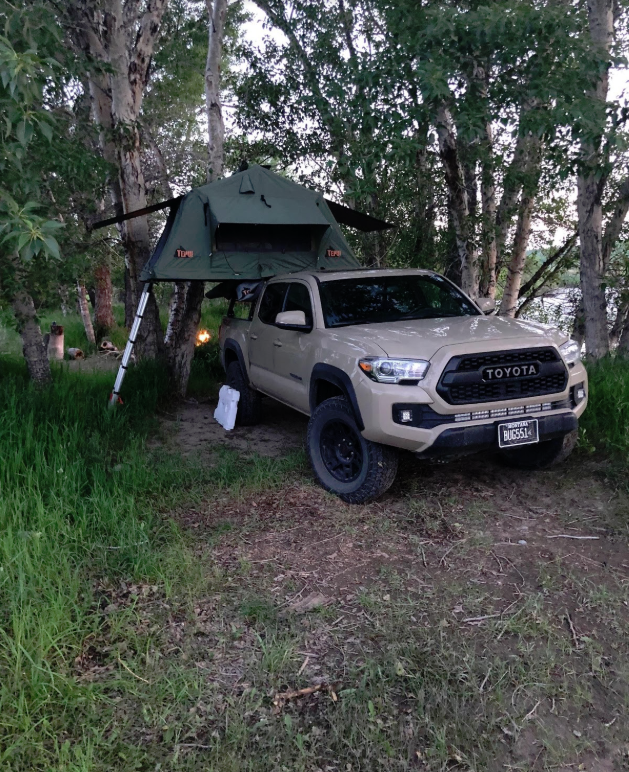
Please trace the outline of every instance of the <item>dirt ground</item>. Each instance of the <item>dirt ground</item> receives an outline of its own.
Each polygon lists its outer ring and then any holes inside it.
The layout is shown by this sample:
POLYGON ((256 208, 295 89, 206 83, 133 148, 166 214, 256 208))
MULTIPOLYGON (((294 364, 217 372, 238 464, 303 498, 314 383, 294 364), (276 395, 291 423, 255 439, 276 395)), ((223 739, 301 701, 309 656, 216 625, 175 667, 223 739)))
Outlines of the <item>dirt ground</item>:
MULTIPOLYGON (((408 685, 398 685, 416 669, 426 681, 438 668, 448 687, 434 687, 445 725, 454 727, 441 747, 427 740, 444 727, 405 714, 409 768, 610 770, 628 769, 629 633, 629 558, 627 550, 629 507, 625 482, 611 477, 608 460, 576 453, 558 470, 526 472, 501 467, 495 459, 480 455, 444 464, 427 463, 404 455, 396 484, 382 500, 366 506, 347 506, 315 485, 304 462, 287 485, 251 496, 219 496, 174 515, 187 533, 194 536, 199 563, 212 564, 240 605, 253 610, 237 651, 224 649, 221 669, 225 691, 237 693, 251 677, 243 648, 255 647, 255 623, 262 617, 297 620, 298 643, 282 676, 287 688, 350 688, 356 667, 393 657, 394 679, 379 709, 383 721, 399 721, 400 702, 410 701, 408 685), (419 652, 431 650, 430 668, 419 652), (469 706, 469 715, 458 715, 462 705, 469 706)), ((225 432, 212 418, 214 405, 187 403, 164 418, 170 444, 184 454, 199 456, 225 446, 243 455, 280 457, 303 448, 307 418, 268 400, 261 426, 225 432)), ((203 650, 217 638, 211 619, 216 602, 200 599, 195 607, 200 632, 180 636, 206 669, 213 670, 203 650)), ((276 701, 273 710, 292 710, 293 720, 307 722, 309 697, 302 698, 299 708, 276 701)))

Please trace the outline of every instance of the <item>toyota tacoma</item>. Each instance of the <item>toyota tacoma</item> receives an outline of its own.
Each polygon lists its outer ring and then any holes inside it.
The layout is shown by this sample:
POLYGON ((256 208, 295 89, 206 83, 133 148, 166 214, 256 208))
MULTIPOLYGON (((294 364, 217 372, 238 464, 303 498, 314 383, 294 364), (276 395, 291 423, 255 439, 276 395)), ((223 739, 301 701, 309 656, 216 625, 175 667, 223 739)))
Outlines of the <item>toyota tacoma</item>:
POLYGON ((472 300, 448 279, 428 270, 384 270, 294 273, 244 287, 251 307, 246 318, 236 318, 234 296, 219 331, 221 354, 229 385, 240 393, 237 423, 250 426, 261 419, 261 395, 267 395, 309 416, 306 449, 316 477, 323 487, 351 503, 362 503, 379 497, 390 487, 396 475, 399 449, 425 457, 446 457, 478 452, 494 452, 511 466, 541 470, 565 459, 576 443, 578 420, 587 404, 587 373, 580 359, 580 346, 561 332, 535 322, 496 316, 491 299, 472 300))

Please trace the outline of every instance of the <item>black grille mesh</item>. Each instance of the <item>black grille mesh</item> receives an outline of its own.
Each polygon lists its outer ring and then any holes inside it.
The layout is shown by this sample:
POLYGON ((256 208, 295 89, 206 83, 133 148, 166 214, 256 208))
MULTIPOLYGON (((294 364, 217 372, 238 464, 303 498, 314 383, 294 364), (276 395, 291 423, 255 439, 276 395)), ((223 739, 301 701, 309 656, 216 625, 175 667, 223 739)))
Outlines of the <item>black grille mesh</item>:
POLYGON ((566 368, 557 351, 552 346, 506 351, 491 352, 455 357, 447 365, 438 385, 438 393, 450 404, 458 405, 508 400, 559 393, 565 390, 568 376, 566 368), (534 376, 506 380, 482 381, 482 368, 489 366, 497 367, 532 362, 540 362, 540 372, 534 376))
POLYGON ((561 392, 565 387, 565 376, 561 373, 533 378, 528 380, 507 382, 479 383, 460 385, 452 385, 449 389, 450 400, 452 404, 464 404, 478 402, 508 400, 561 392))

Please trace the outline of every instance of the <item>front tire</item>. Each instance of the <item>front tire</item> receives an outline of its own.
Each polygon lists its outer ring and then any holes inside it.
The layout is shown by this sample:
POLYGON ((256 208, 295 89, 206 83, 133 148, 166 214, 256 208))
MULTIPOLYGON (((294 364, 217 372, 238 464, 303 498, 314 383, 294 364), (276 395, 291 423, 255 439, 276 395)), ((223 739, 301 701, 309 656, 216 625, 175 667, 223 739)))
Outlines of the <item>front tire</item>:
POLYGON ((251 388, 246 379, 239 362, 233 361, 227 366, 227 385, 239 392, 240 396, 237 409, 236 424, 240 426, 250 426, 258 424, 261 419, 261 411, 262 409, 260 393, 251 388))
POLYGON ((344 501, 353 504, 360 504, 375 500, 387 491, 395 479, 398 465, 398 455, 395 449, 365 439, 358 428, 352 409, 343 397, 334 397, 323 402, 315 409, 308 424, 307 441, 307 452, 317 481, 327 490, 334 493, 344 501))
POLYGON ((543 470, 559 464, 568 458, 577 443, 578 435, 577 429, 561 437, 526 446, 500 451, 499 458, 506 465, 515 468, 534 470, 543 470))

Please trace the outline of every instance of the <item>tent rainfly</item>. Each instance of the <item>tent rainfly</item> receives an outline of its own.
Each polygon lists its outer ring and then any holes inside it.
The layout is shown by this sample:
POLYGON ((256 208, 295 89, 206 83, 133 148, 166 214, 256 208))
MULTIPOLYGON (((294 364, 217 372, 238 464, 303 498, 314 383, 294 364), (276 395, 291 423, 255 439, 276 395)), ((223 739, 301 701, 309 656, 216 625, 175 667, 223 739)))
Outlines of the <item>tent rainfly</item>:
POLYGON ((140 279, 145 285, 111 398, 111 405, 116 402, 153 282, 199 280, 213 282, 229 280, 236 282, 266 279, 277 274, 308 270, 349 270, 361 267, 338 226, 340 222, 365 231, 382 230, 392 225, 326 200, 321 194, 294 183, 259 165, 254 165, 225 179, 193 189, 184 196, 138 211, 97 223, 95 229, 170 206, 166 225, 153 254, 143 270, 140 279))

